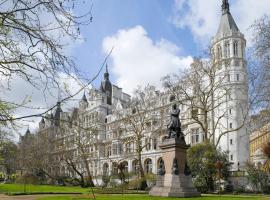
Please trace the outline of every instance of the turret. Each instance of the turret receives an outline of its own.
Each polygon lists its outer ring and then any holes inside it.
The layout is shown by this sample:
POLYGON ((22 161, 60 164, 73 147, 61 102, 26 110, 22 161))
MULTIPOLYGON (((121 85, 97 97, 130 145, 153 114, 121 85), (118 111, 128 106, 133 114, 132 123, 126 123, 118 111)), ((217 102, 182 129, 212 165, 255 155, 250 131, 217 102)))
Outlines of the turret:
POLYGON ((229 152, 229 159, 232 164, 232 170, 235 170, 239 167, 237 163, 240 163, 240 167, 243 167, 249 156, 249 146, 247 130, 245 125, 243 125, 247 114, 247 71, 245 57, 245 53, 246 41, 243 34, 241 33, 234 20, 230 12, 230 6, 228 0, 222 0, 222 13, 218 30, 212 42, 212 49, 211 49, 215 66, 218 69, 217 74, 217 81, 221 80, 225 85, 215 92, 220 95, 224 93, 223 98, 218 100, 224 102, 220 107, 213 112, 213 125, 218 119, 221 125, 217 131, 215 131, 214 141, 217 142, 219 135, 222 133, 229 132, 223 135, 222 135, 219 144, 222 150, 229 152), (218 117, 222 115, 225 111, 225 116, 219 120, 218 117), (223 91, 230 91, 226 93, 223 91), (235 131, 230 131, 236 129, 235 131))
POLYGON ((82 97, 82 98, 79 103, 80 107, 80 109, 84 110, 85 109, 88 107, 88 103, 85 93, 85 91, 82 97))
POLYGON ((105 100, 106 98, 106 103, 109 105, 113 104, 112 103, 112 85, 109 79, 108 67, 106 63, 106 72, 104 74, 104 79, 101 83, 101 85, 100 90, 104 93, 106 97, 105 100))
POLYGON ((57 103, 56 113, 55 111, 54 120, 54 124, 55 126, 59 126, 60 124, 62 110, 61 107, 59 100, 57 103))

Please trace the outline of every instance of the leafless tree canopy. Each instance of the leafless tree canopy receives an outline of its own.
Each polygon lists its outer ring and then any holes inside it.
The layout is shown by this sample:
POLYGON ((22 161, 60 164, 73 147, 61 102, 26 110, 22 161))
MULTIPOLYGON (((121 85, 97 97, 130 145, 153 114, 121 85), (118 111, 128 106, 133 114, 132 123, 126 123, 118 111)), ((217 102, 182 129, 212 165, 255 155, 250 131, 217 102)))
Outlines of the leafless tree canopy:
MULTIPOLYGON (((0 64, 1 88, 9 89, 11 84, 14 79, 19 78, 24 79, 31 86, 43 90, 47 90, 53 87, 58 87, 59 83, 59 74, 62 73, 74 78, 78 75, 78 71, 74 62, 67 54, 66 48, 70 41, 74 41, 80 38, 80 26, 87 24, 92 21, 91 11, 80 16, 74 14, 73 9, 79 2, 65 0, 38 0, 34 1, 28 0, 0 0, 0 64)), ((1 121, 10 120, 10 113, 7 111, 19 105, 13 104, 8 100, 4 101, 0 99, 0 117, 1 121)))

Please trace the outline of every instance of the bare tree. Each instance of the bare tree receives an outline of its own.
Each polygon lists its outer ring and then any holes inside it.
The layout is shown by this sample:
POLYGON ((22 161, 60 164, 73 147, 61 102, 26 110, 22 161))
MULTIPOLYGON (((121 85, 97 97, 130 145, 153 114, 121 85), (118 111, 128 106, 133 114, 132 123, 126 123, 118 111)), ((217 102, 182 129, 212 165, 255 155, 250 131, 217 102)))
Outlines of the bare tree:
MULTIPOLYGON (((98 127, 97 123, 92 123, 89 127, 84 123, 83 114, 79 113, 79 109, 75 108, 73 111, 72 116, 69 121, 64 118, 61 121, 59 129, 59 134, 62 134, 59 138, 61 144, 59 148, 59 155, 64 162, 67 167, 75 172, 80 178, 81 186, 83 187, 90 186, 94 185, 93 181, 93 177, 90 166, 93 166, 94 159, 98 157, 97 151, 95 151, 98 137, 97 138, 98 131, 98 127), (86 184, 84 179, 86 178, 86 184)), ((57 142, 55 145, 58 146, 57 142)))
POLYGON ((145 178, 145 174, 143 165, 142 160, 142 155, 143 151, 149 147, 151 141, 147 140, 143 141, 146 137, 147 133, 151 132, 151 137, 154 138, 163 134, 162 130, 164 130, 164 120, 165 114, 163 105, 159 105, 160 101, 158 99, 158 92, 154 86, 149 85, 142 89, 138 88, 135 92, 134 97, 129 104, 127 109, 115 112, 116 117, 120 124, 120 127, 125 131, 125 135, 134 145, 135 156, 138 163, 139 175, 144 181, 142 184, 146 185, 145 178))
MULTIPOLYGON (((11 82, 18 78, 23 79, 30 87, 34 87, 42 91, 49 91, 53 88, 59 87, 60 81, 60 74, 64 74, 77 80, 79 76, 78 70, 73 60, 67 54, 64 49, 67 47, 68 39, 72 41, 80 39, 80 26, 85 25, 90 23, 92 19, 91 12, 91 8, 89 8, 89 12, 78 16, 73 11, 79 2, 64 0, 39 0, 35 1, 25 0, 18 0, 12 1, 0 0, 1 7, 0 12, 0 63, 1 89, 10 89, 11 82)), ((30 101, 14 102, 9 99, 4 99, 3 96, 0 100, 0 122, 9 122, 14 120, 14 109, 24 106, 30 101)))
POLYGON ((228 106, 232 100, 231 95, 233 87, 231 85, 226 71, 218 67, 222 63, 215 63, 211 61, 195 58, 189 69, 183 72, 166 76, 163 79, 163 84, 166 90, 175 96, 176 101, 187 108, 185 118, 184 116, 183 121, 186 125, 197 124, 203 132, 203 136, 205 140, 210 140, 217 146, 222 136, 230 132, 236 131, 243 127, 248 114, 248 111, 242 107, 247 105, 238 105, 241 109, 243 120, 239 126, 228 129, 224 128, 221 121, 229 118, 228 110, 228 106), (217 139, 215 134, 219 131, 217 139))
POLYGON ((252 109, 255 113, 259 110, 269 110, 270 94, 270 89, 269 91, 270 85, 270 15, 266 15, 256 21, 251 27, 253 31, 253 41, 254 45, 252 49, 250 50, 250 54, 248 59, 249 69, 249 91, 250 101, 252 101, 252 109))

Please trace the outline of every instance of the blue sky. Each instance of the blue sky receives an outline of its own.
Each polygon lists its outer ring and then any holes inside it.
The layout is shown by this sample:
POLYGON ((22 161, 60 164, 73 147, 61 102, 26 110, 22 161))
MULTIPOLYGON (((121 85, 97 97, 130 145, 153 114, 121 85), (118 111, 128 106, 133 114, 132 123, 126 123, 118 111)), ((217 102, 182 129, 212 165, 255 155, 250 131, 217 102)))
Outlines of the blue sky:
MULTIPOLYGON (((76 59, 78 64, 82 71, 86 72, 88 77, 90 77, 96 72, 106 56, 102 49, 102 43, 104 38, 114 34, 121 29, 128 29, 138 25, 142 26, 147 31, 148 35, 154 42, 161 38, 165 38, 178 46, 181 46, 181 53, 183 56, 190 55, 199 55, 200 53, 198 46, 197 46, 189 29, 185 28, 181 29, 177 28, 174 24, 169 22, 175 2, 174 1, 152 0, 125 0, 98 0, 94 1, 88 1, 83 7, 78 7, 76 11, 77 12, 85 11, 85 8, 90 8, 93 2, 93 8, 92 13, 93 17, 93 21, 90 25, 82 27, 81 32, 86 41, 80 45, 77 45, 73 50, 73 55, 76 59)), ((116 78, 113 73, 111 73, 111 78, 114 82, 116 78)), ((99 85, 100 79, 94 83, 99 85)))
MULTIPOLYGON (((160 87, 161 83, 160 79, 165 75, 183 70, 192 62, 192 57, 203 55, 203 51, 209 46, 211 39, 217 31, 221 14, 221 6, 222 0, 105 0, 82 0, 77 2, 85 2, 84 4, 78 3, 74 11, 78 15, 83 14, 89 10, 93 4, 92 12, 93 18, 93 22, 86 26, 82 26, 80 30, 82 37, 86 40, 83 42, 75 42, 71 40, 67 40, 70 44, 66 49, 69 54, 74 58, 78 67, 85 78, 92 78, 97 72, 113 45, 114 49, 108 61, 110 76, 113 83, 123 88, 123 91, 132 94, 133 90, 139 85, 151 84, 160 87)), ((252 46, 252 32, 249 28, 252 23, 257 19, 270 12, 270 0, 229 0, 230 4, 231 13, 237 24, 241 32, 246 36, 248 48, 252 46)), ((31 96, 31 102, 29 106, 38 107, 49 107, 57 101, 58 91, 52 92, 54 96, 45 100, 42 94, 42 91, 38 91, 26 84, 21 79, 15 79, 13 83, 12 89, 8 95, 10 100, 15 102, 19 102, 27 96, 31 96)), ((68 77, 61 77, 64 83, 70 84, 71 93, 77 92, 80 86, 68 77)), ((33 129, 36 128, 38 118, 31 121, 25 121, 23 126, 26 127, 30 124, 33 129)), ((99 87, 100 82, 103 77, 103 72, 94 83, 94 87, 99 87)), ((34 111, 22 110, 18 110, 17 115, 24 115, 34 111)), ((73 101, 73 106, 77 106, 78 102, 73 101)), ((82 94, 79 94, 76 98, 81 98, 82 94)))
MULTIPOLYGON (((149 83, 160 87, 160 78, 179 69, 183 69, 190 64, 192 57, 203 55, 203 51, 209 46, 211 39, 215 34, 218 28, 221 11, 222 0, 123 0, 94 0, 92 1, 87 1, 83 4, 79 4, 75 11, 77 14, 81 14, 89 10, 92 4, 93 22, 87 26, 81 27, 81 32, 86 41, 74 46, 71 53, 76 59, 78 66, 87 78, 91 78, 98 69, 112 46, 115 48, 108 62, 112 82, 122 87, 125 92, 132 93, 132 89, 139 85, 143 85, 149 83)), ((251 39, 252 33, 249 27, 254 21, 264 15, 269 13, 270 4, 270 0, 229 0, 230 4, 231 12, 241 32, 245 34, 248 47, 252 45, 251 39)), ((98 87, 102 76, 93 84, 98 87)))

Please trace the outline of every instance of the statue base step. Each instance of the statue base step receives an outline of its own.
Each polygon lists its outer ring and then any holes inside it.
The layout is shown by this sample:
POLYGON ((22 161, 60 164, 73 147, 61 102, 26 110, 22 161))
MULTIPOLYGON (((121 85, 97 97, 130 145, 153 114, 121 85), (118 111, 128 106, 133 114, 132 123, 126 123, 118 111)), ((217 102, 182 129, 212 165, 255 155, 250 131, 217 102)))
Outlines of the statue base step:
POLYGON ((156 185, 150 190, 149 195, 153 196, 174 197, 194 197, 201 196, 201 195, 196 189, 193 185, 191 178, 191 176, 187 176, 183 174, 176 175, 170 174, 166 174, 163 176, 157 176, 157 178, 156 185))

